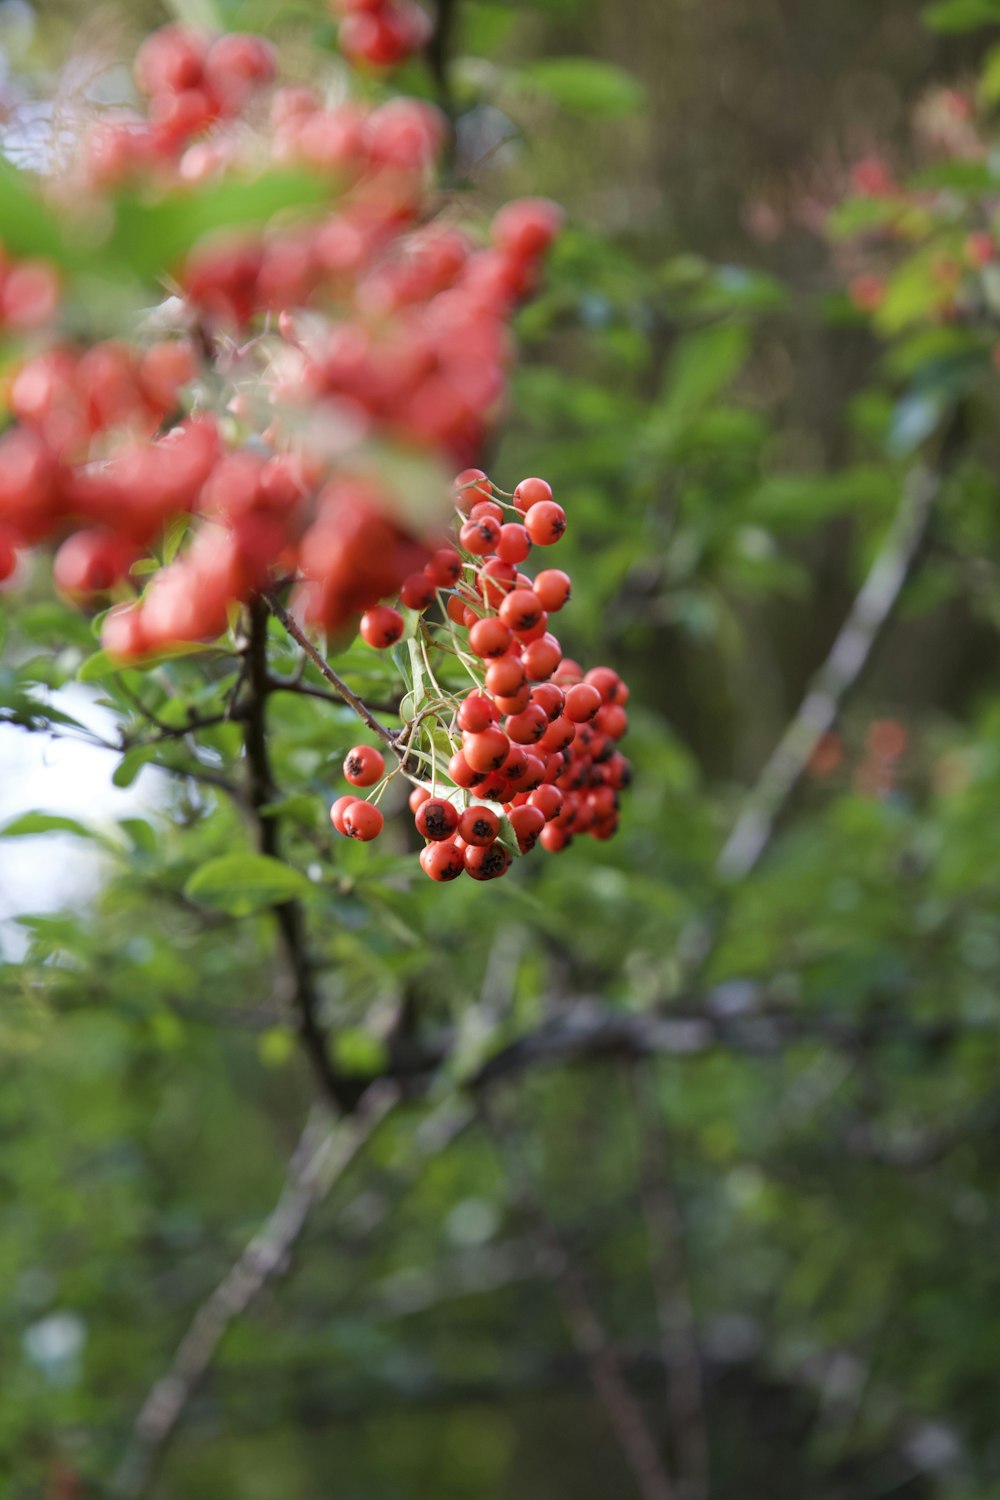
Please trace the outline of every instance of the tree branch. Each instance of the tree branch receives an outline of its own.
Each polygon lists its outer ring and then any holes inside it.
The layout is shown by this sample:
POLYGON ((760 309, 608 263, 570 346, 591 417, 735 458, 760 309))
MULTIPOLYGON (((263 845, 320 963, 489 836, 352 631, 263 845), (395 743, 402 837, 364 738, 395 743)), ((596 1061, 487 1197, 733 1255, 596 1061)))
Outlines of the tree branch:
POLYGON ((290 1162, 285 1183, 273 1212, 196 1314, 176 1351, 168 1372, 152 1388, 137 1417, 127 1449, 114 1480, 113 1493, 123 1500, 137 1500, 147 1489, 192 1396, 208 1370, 229 1327, 268 1282, 287 1273, 291 1255, 311 1213, 354 1162, 379 1125, 399 1102, 400 1092, 393 1085, 379 1084, 368 1091, 354 1117, 330 1129, 322 1127, 315 1117, 308 1122, 290 1162))
MULTIPOLYGON (((320 1021, 321 1002, 306 941, 304 914, 300 903, 295 898, 275 905, 273 909, 302 1041, 324 1095, 336 1108, 349 1111, 356 1099, 356 1091, 345 1083, 332 1063, 327 1034, 320 1021)), ((262 810, 277 797, 267 742, 266 709, 268 686, 267 639, 267 607, 260 601, 250 607, 247 653, 247 678, 244 739, 249 780, 249 799, 255 822, 259 851, 272 858, 280 858, 279 825, 275 818, 262 810)))
POLYGON ((291 614, 280 602, 273 593, 267 593, 263 597, 267 607, 281 623, 289 635, 293 638, 327 682, 335 689, 339 698, 354 710, 367 727, 401 758, 405 755, 405 746, 400 746, 398 733, 390 730, 378 720, 360 697, 353 692, 312 643, 291 614))
MULTIPOLYGON (((894 608, 920 550, 942 482, 942 470, 933 471, 921 466, 909 475, 896 516, 842 628, 795 715, 764 768, 717 861, 716 871, 724 881, 735 883, 746 877, 756 866, 770 842, 777 823, 824 734, 833 727, 844 700, 859 679, 894 608)), ((943 447, 950 452, 954 436, 948 434, 943 447)))

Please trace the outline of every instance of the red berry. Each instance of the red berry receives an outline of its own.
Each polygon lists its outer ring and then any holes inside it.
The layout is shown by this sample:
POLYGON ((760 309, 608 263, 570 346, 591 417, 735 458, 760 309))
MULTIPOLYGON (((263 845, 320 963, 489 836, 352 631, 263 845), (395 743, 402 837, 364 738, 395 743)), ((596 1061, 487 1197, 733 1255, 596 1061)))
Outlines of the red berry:
POLYGON ((566 530, 566 517, 563 508, 553 501, 542 501, 532 507, 526 514, 525 526, 533 543, 542 546, 553 545, 560 540, 566 530))
POLYGON ((531 700, 531 687, 524 681, 513 695, 506 696, 502 695, 496 697, 494 701, 500 713, 506 716, 512 716, 517 715, 527 708, 531 700))
POLYGON ((362 617, 360 627, 360 633, 367 644, 377 649, 387 649, 401 639, 405 628, 404 619, 398 611, 388 606, 380 605, 366 611, 362 617))
POLYGON ((547 752, 552 753, 560 750, 572 743, 576 733, 576 726, 564 715, 560 715, 549 724, 540 742, 542 748, 547 752))
POLYGON ((613 740, 618 740, 626 733, 628 722, 626 710, 619 703, 609 703, 602 706, 594 721, 595 725, 600 732, 607 735, 613 740))
POLYGON ((368 802, 356 799, 344 812, 343 817, 344 830, 349 837, 364 842, 374 840, 382 831, 384 824, 383 816, 379 809, 368 802))
POLYGON ((469 515, 474 505, 483 500, 488 500, 492 494, 492 486, 486 474, 480 469, 471 468, 463 471, 454 480, 455 505, 463 514, 469 515))
POLYGON ((14 535, 8 528, 0 525, 0 582, 4 581, 13 574, 17 565, 17 556, 14 535))
POLYGON ((563 690, 554 682, 542 682, 532 688, 530 700, 543 708, 549 721, 557 717, 563 711, 565 699, 563 690))
POLYGON ((415 815, 415 822, 418 832, 426 839, 437 842, 447 840, 459 825, 459 814, 457 809, 452 803, 440 798, 430 797, 419 806, 415 815))
POLYGON ((547 569, 539 573, 533 584, 533 589, 547 612, 552 613, 558 612, 568 601, 571 595, 571 579, 565 572, 557 569, 547 569))
POLYGON ((453 586, 462 575, 462 560, 458 552, 449 547, 437 550, 426 565, 425 571, 437 588, 445 588, 453 586))
POLYGON ((429 789, 423 786, 416 786, 411 790, 408 800, 408 804, 411 812, 415 814, 423 803, 427 801, 431 795, 429 789))
POLYGON ((532 544, 531 539, 525 527, 518 522, 508 522, 501 526, 500 537, 496 547, 496 555, 502 561, 515 565, 525 560, 531 551, 532 544))
POLYGON ((466 551, 479 555, 485 555, 493 552, 500 537, 500 524, 489 515, 476 520, 470 519, 462 526, 459 536, 460 543, 466 551))
POLYGON ((480 501, 473 506, 469 519, 473 522, 478 522, 485 519, 493 519, 502 529, 503 525, 504 513, 500 505, 493 501, 480 501))
POLYGON ((492 659, 502 657, 509 651, 512 641, 510 629, 503 621, 495 617, 487 617, 476 621, 469 631, 469 642, 474 653, 481 658, 492 659))
POLYGON ((346 835, 347 831, 344 821, 344 817, 347 811, 358 799, 352 795, 348 794, 336 799, 330 810, 330 817, 334 827, 339 834, 346 835))
POLYGON ((523 513, 527 513, 534 505, 543 502, 552 502, 552 489, 544 479, 532 477, 521 481, 514 490, 513 498, 515 507, 523 513))
POLYGON ((540 785, 529 794, 529 803, 541 811, 546 821, 550 820, 555 817, 561 812, 563 804, 563 793, 556 787, 552 785, 540 785))
POLYGON ((465 849, 464 860, 466 872, 474 879, 484 881, 498 878, 506 874, 511 862, 511 855, 498 843, 494 842, 486 846, 471 846, 465 849))
POLYGON ((449 759, 448 772, 449 776, 456 786, 467 790, 481 785, 485 778, 486 773, 474 770, 469 764, 463 752, 458 751, 449 759))
POLYGON ((375 785, 385 774, 385 761, 381 751, 369 745, 357 745, 348 752, 343 765, 344 776, 354 786, 365 788, 375 785))
POLYGON ((509 815, 509 820, 514 830, 521 853, 528 853, 534 846, 546 823, 546 818, 540 809, 530 803, 513 809, 509 815))
POLYGON ((540 682, 549 679, 561 660, 562 652, 558 640, 552 635, 547 633, 540 638, 529 643, 522 656, 522 662, 528 679, 533 682, 540 682))
POLYGON ((546 850, 553 853, 561 851, 567 847, 571 841, 571 834, 555 822, 551 821, 546 823, 540 835, 539 841, 546 850))
POLYGON ((507 718, 505 722, 505 730, 508 736, 514 743, 524 745, 534 745, 540 741, 548 728, 548 718, 543 708, 538 705, 529 703, 524 710, 507 718))
POLYGON ((459 729, 475 733, 482 732, 498 719, 498 712, 491 698, 481 692, 472 692, 460 705, 456 716, 459 729))
POLYGON ((583 682, 572 685, 568 688, 565 695, 565 716, 576 724, 586 723, 593 719, 601 707, 602 701, 600 693, 592 683, 583 682))
POLYGON ((488 773, 499 769, 509 752, 510 742, 506 734, 498 728, 489 728, 477 734, 464 733, 462 752, 473 771, 488 773))
POLYGON ((538 597, 531 589, 517 588, 503 598, 499 608, 500 618, 517 634, 533 629, 541 620, 545 611, 538 597))
POLYGON ((493 811, 481 806, 472 806, 463 813, 458 824, 459 833, 469 846, 484 847, 490 844, 497 838, 499 831, 499 819, 493 811))
POLYGON ((517 576, 516 569, 512 564, 503 561, 497 557, 491 557, 481 568, 479 574, 479 589, 485 602, 490 608, 497 609, 505 597, 515 586, 517 576))
POLYGON ((623 704, 627 702, 629 696, 627 687, 613 669, 603 666, 590 669, 583 680, 597 688, 604 704, 615 702, 623 704))
POLYGON ((431 879, 441 882, 448 882, 457 878, 463 873, 465 868, 463 852, 456 843, 449 841, 427 844, 419 855, 419 861, 423 870, 431 879))
POLYGON ((516 693, 525 684, 525 673, 519 658, 508 654, 494 660, 487 669, 485 679, 487 689, 495 696, 506 697, 516 693))
POLYGON ((403 582, 400 591, 400 597, 402 602, 406 607, 420 611, 424 610, 434 601, 436 591, 434 583, 425 572, 410 574, 403 582))
POLYGON ((503 206, 495 216, 491 229, 491 237, 499 249, 519 259, 532 259, 544 254, 556 236, 562 223, 563 215, 559 206, 550 200, 536 197, 516 200, 503 206))

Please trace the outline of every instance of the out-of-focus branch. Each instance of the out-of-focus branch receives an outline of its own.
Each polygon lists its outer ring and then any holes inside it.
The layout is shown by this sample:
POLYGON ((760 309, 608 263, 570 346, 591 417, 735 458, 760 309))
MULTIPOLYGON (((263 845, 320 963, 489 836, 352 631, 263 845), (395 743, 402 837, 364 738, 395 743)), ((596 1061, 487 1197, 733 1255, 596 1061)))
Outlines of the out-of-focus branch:
MULTIPOLYGON (((742 880, 755 868, 771 840, 776 824, 802 777, 823 735, 833 727, 844 701, 860 677, 892 613, 921 548, 946 469, 943 463, 938 471, 921 466, 909 475, 897 514, 823 666, 819 670, 799 708, 765 766, 717 861, 717 873, 729 884, 742 880)), ((949 452, 955 441, 950 433, 943 446, 949 452)))
POLYGON ((391 1084, 378 1084, 368 1091, 354 1116, 331 1128, 315 1116, 308 1122, 290 1162, 284 1188, 271 1215, 243 1251, 224 1278, 197 1311, 176 1352, 167 1373, 154 1384, 136 1420, 129 1445, 115 1478, 113 1493, 123 1500, 136 1500, 145 1493, 190 1400, 210 1366, 231 1323, 244 1312, 266 1283, 285 1274, 291 1266, 291 1255, 313 1208, 325 1197, 358 1156, 379 1125, 399 1102, 400 1091, 391 1084))
POLYGON ((639 1193, 649 1244, 651 1269, 667 1382, 667 1415, 675 1460, 678 1495, 687 1500, 704 1500, 709 1492, 709 1440, 704 1407, 701 1351, 687 1272, 683 1223, 672 1174, 672 1145, 655 1090, 655 1081, 648 1064, 628 1070, 639 1135, 639 1193))
POLYGON ((584 1279, 534 1185, 512 1135, 501 1130, 485 1107, 481 1112, 508 1176, 514 1200, 531 1223, 537 1236, 543 1268, 551 1278, 574 1346, 586 1363, 595 1394, 604 1410, 643 1500, 674 1500, 674 1491, 662 1457, 639 1404, 624 1375, 619 1357, 598 1315, 584 1279))
POLYGON ((452 35, 457 15, 457 0, 436 0, 433 26, 424 49, 428 67, 435 84, 438 104, 450 118, 455 112, 449 72, 449 64, 452 35))
MULTIPOLYGON (((290 997, 297 1016, 300 1035, 318 1081, 327 1099, 338 1109, 349 1110, 354 1100, 354 1091, 347 1086, 333 1065, 327 1033, 320 1020, 320 997, 306 939, 304 912, 299 902, 293 899, 277 904, 273 909, 278 928, 279 941, 288 977, 290 997)), ((259 852, 273 858, 280 858, 279 824, 264 810, 278 795, 271 768, 266 729, 266 709, 268 690, 267 635, 267 606, 260 601, 250 607, 247 649, 247 677, 244 740, 249 780, 249 799, 254 818, 259 852)))

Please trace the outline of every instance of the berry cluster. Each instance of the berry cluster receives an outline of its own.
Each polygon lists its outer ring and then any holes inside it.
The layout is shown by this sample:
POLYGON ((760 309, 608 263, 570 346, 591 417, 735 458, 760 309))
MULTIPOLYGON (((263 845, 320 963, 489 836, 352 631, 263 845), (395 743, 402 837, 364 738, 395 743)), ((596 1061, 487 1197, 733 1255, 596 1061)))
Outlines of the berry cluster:
POLYGON ((331 0, 334 13, 340 17, 338 38, 341 51, 351 62, 379 68, 395 67, 424 46, 430 34, 430 22, 427 13, 413 0, 331 0))
MULTIPOLYGON (((540 263, 558 228, 559 211, 541 199, 513 203, 496 215, 488 245, 430 218, 433 168, 446 126, 433 106, 398 98, 371 110, 353 102, 326 108, 306 89, 276 91, 254 147, 258 167, 295 164, 316 173, 331 199, 324 211, 198 241, 177 268, 177 335, 145 345, 110 341, 82 350, 53 333, 52 346, 27 358, 12 378, 10 407, 17 424, 0 439, 0 562, 12 569, 15 548, 62 539, 55 570, 58 586, 83 603, 117 605, 104 619, 104 644, 117 658, 135 659, 172 643, 210 639, 225 629, 230 608, 270 583, 292 582, 296 614, 329 632, 342 631, 368 610, 378 622, 378 605, 434 554, 441 520, 426 507, 414 516, 403 485, 383 477, 418 462, 454 466, 477 453, 505 387, 511 310, 537 282, 540 263), (169 562, 150 573, 140 597, 128 570, 186 516, 186 542, 169 562), (400 449, 407 463, 384 461, 400 449)), ((147 120, 99 120, 82 147, 86 162, 101 158, 100 183, 120 188, 154 151, 163 190, 182 185, 210 194, 217 172, 243 170, 253 103, 274 74, 270 50, 254 36, 217 37, 171 25, 144 43, 135 73, 151 104, 147 120)))
MULTIPOLYGON (((395 745, 399 762, 387 776, 383 753, 363 744, 349 751, 343 773, 354 788, 375 788, 370 801, 348 793, 335 800, 330 815, 337 831, 366 842, 381 833, 384 819, 376 803, 393 777, 402 773, 414 783, 409 802, 418 833, 427 841, 419 861, 430 878, 448 882, 464 872, 481 881, 505 875, 515 852, 527 853, 539 842, 552 853, 564 849, 576 833, 609 839, 618 827, 619 792, 629 783, 631 771, 617 744, 627 729, 628 688, 611 668, 584 669, 566 657, 549 623, 570 599, 571 578, 558 568, 544 568, 532 578, 518 570, 534 548, 556 545, 565 530, 566 516, 544 479, 527 478, 508 497, 479 469, 467 469, 456 479, 456 531, 453 545, 439 549, 421 571, 404 579, 400 604, 420 616, 414 627, 430 686, 395 745), (473 686, 450 691, 440 685, 431 663, 435 653, 458 662, 473 686)), ((401 639, 406 623, 403 613, 384 605, 364 616, 362 633, 371 646, 386 647, 401 639)))

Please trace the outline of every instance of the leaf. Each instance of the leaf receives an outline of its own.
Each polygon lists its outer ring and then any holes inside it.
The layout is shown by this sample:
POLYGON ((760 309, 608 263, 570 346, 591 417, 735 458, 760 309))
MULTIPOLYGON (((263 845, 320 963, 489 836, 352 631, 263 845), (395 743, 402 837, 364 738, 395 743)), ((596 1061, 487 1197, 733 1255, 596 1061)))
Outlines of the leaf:
POLYGON ((688 334, 680 340, 671 359, 661 399, 654 409, 650 423, 650 435, 657 447, 670 447, 676 440, 684 425, 716 396, 729 382, 742 366, 749 350, 750 332, 742 323, 726 322, 688 334))
MULTIPOLYGON (((100 649, 84 660, 76 674, 77 680, 82 682, 101 681, 122 670, 122 662, 112 659, 104 649, 100 649)), ((182 657, 195 655, 208 649, 205 644, 179 642, 154 653, 142 657, 140 665, 145 669, 182 657)))
POLYGON ((237 853, 214 858, 195 871, 183 889, 188 898, 227 912, 235 916, 243 916, 308 894, 312 888, 306 876, 280 860, 264 855, 237 853))
POLYGON ((97 837, 94 831, 75 819, 65 816, 35 811, 17 817, 0 829, 0 837, 17 837, 36 836, 52 832, 70 834, 80 837, 90 839, 97 837))
POLYGON ((923 19, 930 28, 943 32, 958 33, 972 30, 989 24, 1000 24, 1000 0, 939 0, 924 9, 923 19))
POLYGON ((155 760, 155 748, 151 746, 134 747, 125 753, 112 775, 112 783, 122 790, 131 786, 145 765, 155 760))
POLYGON ((645 90, 635 78, 623 69, 606 62, 587 57, 562 57, 541 60, 522 69, 522 77, 571 112, 606 119, 627 117, 641 110, 645 102, 645 90))
POLYGON ((360 1028, 346 1028, 336 1033, 332 1048, 334 1060, 341 1072, 356 1077, 372 1077, 384 1070, 388 1061, 387 1050, 383 1042, 360 1028))

